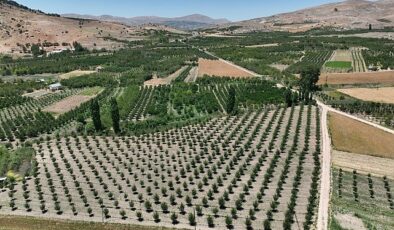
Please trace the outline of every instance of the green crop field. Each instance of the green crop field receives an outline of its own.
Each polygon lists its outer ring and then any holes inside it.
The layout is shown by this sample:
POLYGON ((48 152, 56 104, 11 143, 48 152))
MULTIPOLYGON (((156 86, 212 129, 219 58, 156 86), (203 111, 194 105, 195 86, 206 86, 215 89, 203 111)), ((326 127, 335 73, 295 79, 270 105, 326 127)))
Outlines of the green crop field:
POLYGON ((331 68, 335 68, 337 69, 339 68, 344 69, 348 69, 352 68, 352 64, 351 62, 339 61, 330 61, 325 63, 325 67, 331 68))

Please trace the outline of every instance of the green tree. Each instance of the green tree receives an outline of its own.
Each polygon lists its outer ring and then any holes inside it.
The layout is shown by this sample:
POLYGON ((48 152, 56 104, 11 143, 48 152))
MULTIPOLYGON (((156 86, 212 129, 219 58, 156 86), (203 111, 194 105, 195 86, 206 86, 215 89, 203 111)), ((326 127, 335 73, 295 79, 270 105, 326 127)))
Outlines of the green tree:
POLYGON ((308 66, 301 71, 301 77, 299 81, 299 85, 302 99, 307 100, 309 99, 310 95, 313 91, 316 91, 317 87, 316 85, 319 79, 320 74, 320 70, 318 67, 314 66, 308 66))
POLYGON ((234 87, 232 85, 229 90, 229 92, 227 100, 226 110, 227 114, 235 114, 236 110, 236 92, 234 87))
POLYGON ((293 100, 292 93, 291 89, 288 88, 284 93, 285 101, 288 107, 291 107, 293 103, 293 100))
POLYGON ((86 47, 85 49, 81 44, 77 42, 73 42, 73 45, 75 52, 81 52, 86 51, 86 47))
POLYGON ((34 56, 38 56, 42 54, 42 52, 40 48, 37 44, 33 44, 31 47, 31 51, 34 56))
POLYGON ((111 104, 111 113, 113 128, 115 133, 120 133, 120 118, 118 104, 115 98, 112 98, 110 102, 111 104))
POLYGON ((97 131, 103 130, 102 129, 102 125, 100 113, 100 108, 99 104, 97 100, 93 100, 91 104, 91 111, 93 123, 96 130, 97 131))

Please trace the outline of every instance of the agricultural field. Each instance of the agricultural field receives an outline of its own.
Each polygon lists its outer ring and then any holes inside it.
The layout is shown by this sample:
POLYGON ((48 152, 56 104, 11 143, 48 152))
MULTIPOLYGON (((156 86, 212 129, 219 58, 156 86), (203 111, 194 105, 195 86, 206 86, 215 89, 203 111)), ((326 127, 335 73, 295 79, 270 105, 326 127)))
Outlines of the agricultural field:
POLYGON ((382 71, 380 72, 375 72, 353 73, 322 73, 319 80, 318 84, 321 85, 352 85, 369 84, 373 84, 390 85, 394 84, 394 71, 382 71))
POLYGON ((394 87, 384 87, 382 88, 359 88, 339 89, 338 91, 345 94, 350 96, 364 101, 368 101, 382 103, 389 103, 393 104, 394 102, 394 87))
POLYGON ((209 76, 228 77, 249 78, 254 76, 250 73, 246 71, 231 65, 220 60, 213 60, 199 59, 198 64, 198 77, 209 76))
POLYGON ((230 225, 237 229, 249 226, 271 226, 275 229, 284 226, 297 224, 292 221, 296 213, 300 225, 309 228, 313 222, 313 211, 316 206, 316 195, 318 182, 320 141, 319 110, 313 106, 298 106, 287 109, 277 108, 272 110, 266 109, 248 112, 243 115, 211 120, 205 123, 138 137, 122 137, 72 136, 64 138, 58 138, 35 144, 37 166, 32 178, 28 178, 17 184, 9 183, 0 194, 1 213, 46 217, 55 217, 63 219, 101 221, 103 217, 107 222, 136 223, 147 225, 174 226, 192 229, 194 225, 205 227, 214 226, 215 229, 225 229, 230 225), (59 196, 64 192, 66 196, 59 196))
POLYGON ((394 203, 392 197, 391 187, 394 181, 384 176, 376 177, 369 174, 367 175, 359 174, 356 170, 352 171, 346 171, 339 168, 333 168, 333 175, 332 198, 332 214, 330 224, 330 229, 392 229, 394 226, 394 203))
POLYGON ((394 158, 394 139, 394 135, 366 124, 360 122, 336 113, 329 113, 329 125, 332 138, 332 143, 335 149, 342 151, 353 153, 356 153, 387 158, 394 158))

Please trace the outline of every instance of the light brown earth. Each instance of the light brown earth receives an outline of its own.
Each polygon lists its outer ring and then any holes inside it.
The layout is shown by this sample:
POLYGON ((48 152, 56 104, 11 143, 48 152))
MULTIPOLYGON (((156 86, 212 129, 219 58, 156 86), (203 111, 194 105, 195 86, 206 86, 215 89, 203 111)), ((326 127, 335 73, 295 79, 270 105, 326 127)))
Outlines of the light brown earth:
POLYGON ((351 214, 343 214, 337 213, 336 215, 335 213, 335 218, 344 229, 353 230, 362 230, 366 229, 364 225, 362 220, 358 218, 351 214))
POLYGON ((47 230, 82 230, 80 229, 88 230, 168 230, 173 228, 157 227, 153 227, 134 225, 121 224, 109 223, 99 223, 76 221, 59 220, 51 219, 47 219, 31 217, 13 216, 8 216, 0 215, 0 230, 28 230, 32 229, 47 230))
POLYGON ((67 79, 75 77, 83 76, 84 75, 88 75, 94 73, 96 73, 96 71, 88 71, 78 70, 74 70, 76 71, 72 71, 68 73, 62 74, 58 77, 61 79, 67 79))
POLYGON ((247 48, 252 48, 267 47, 275 47, 280 45, 277 43, 273 43, 271 44, 264 44, 256 45, 244 46, 247 48))
POLYGON ((360 154, 338 151, 334 150, 332 156, 332 161, 333 165, 343 169, 349 171, 357 170, 357 172, 365 174, 371 173, 372 175, 381 177, 384 176, 394 179, 394 172, 393 167, 394 163, 394 159, 384 158, 371 156, 360 154))
POLYGON ((329 115, 329 127, 333 145, 336 150, 367 155, 386 158, 394 159, 394 135, 366 124, 360 122, 344 116, 331 112, 329 115))
POLYGON ((250 32, 255 30, 270 31, 284 31, 297 32, 310 30, 315 28, 330 27, 341 29, 345 29, 360 28, 367 29, 370 23, 375 28, 394 27, 394 2, 391 0, 368 1, 364 0, 351 0, 349 1, 339 1, 335 3, 326 4, 293 12, 274 15, 273 16, 265 17, 222 25, 220 27, 238 26, 242 27, 230 32, 237 34, 238 33, 250 32))
POLYGON ((387 103, 394 103, 394 87, 386 87, 382 88, 356 88, 342 89, 338 89, 339 92, 346 94, 352 97, 366 101, 378 102, 387 103))
POLYGON ((76 95, 74 95, 66 98, 43 109, 44 112, 48 112, 58 114, 62 114, 72 110, 72 109, 76 108, 81 105, 81 104, 90 100, 93 98, 94 98, 94 96, 76 95))
POLYGON ((201 77, 205 75, 211 76, 228 77, 233 77, 246 78, 253 77, 253 75, 241 69, 231 65, 221 60, 213 60, 201 59, 200 57, 199 62, 199 71, 198 76, 201 77))
POLYGON ((331 61, 341 61, 352 62, 353 60, 351 50, 335 50, 330 60, 331 61))
POLYGON ((171 82, 177 78, 187 67, 188 66, 184 66, 178 70, 165 78, 160 78, 156 76, 153 77, 153 79, 146 81, 144 83, 145 86, 154 86, 163 85, 167 85, 171 84, 171 82))
POLYGON ((121 40, 140 40, 144 38, 143 34, 144 30, 139 28, 127 26, 121 24, 109 22, 104 22, 92 20, 82 20, 59 17, 51 16, 42 13, 30 11, 10 5, 1 0, 0 7, 0 53, 23 55, 23 46, 29 51, 30 49, 28 44, 44 43, 45 41, 53 43, 58 42, 58 46, 45 47, 45 51, 49 51, 73 48, 69 45, 76 41, 80 42, 84 46, 90 49, 96 48, 116 49, 123 47, 122 43, 106 39, 103 37, 112 37, 121 40), (66 42, 68 45, 61 45, 66 42))
POLYGON ((379 72, 375 72, 353 73, 326 73, 321 75, 319 80, 318 83, 319 85, 330 84, 334 85, 337 84, 369 84, 367 83, 376 84, 390 84, 394 83, 394 71, 381 71, 379 72))

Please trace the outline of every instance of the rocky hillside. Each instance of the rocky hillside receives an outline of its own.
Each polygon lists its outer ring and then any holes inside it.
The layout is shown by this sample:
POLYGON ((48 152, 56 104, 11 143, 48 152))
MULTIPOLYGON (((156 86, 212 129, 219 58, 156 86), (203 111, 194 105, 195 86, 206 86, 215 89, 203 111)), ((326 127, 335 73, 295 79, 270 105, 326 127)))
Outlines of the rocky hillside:
POLYGON ((175 28, 182 30, 191 30, 209 27, 215 25, 220 25, 230 23, 230 21, 226 19, 214 19, 204 15, 196 14, 181 17, 169 18, 163 17, 145 16, 128 18, 122 17, 118 17, 107 15, 97 16, 87 15, 69 14, 65 14, 61 16, 75 18, 92 19, 96 20, 105 21, 118 22, 133 26, 139 26, 147 24, 156 24, 169 26, 175 28))
POLYGON ((368 28, 370 24, 375 28, 394 27, 394 0, 389 0, 367 1, 365 0, 350 0, 341 2, 323 5, 294 12, 281 14, 268 17, 259 18, 230 24, 225 26, 240 26, 235 32, 243 32, 255 30, 272 31, 289 31, 293 32, 310 30, 314 28, 331 27, 342 29, 368 28))
POLYGON ((72 48, 72 44, 75 40, 90 49, 97 48, 116 49, 122 46, 122 43, 107 38, 115 38, 121 40, 130 40, 143 39, 144 29, 111 22, 103 22, 95 20, 70 19, 51 14, 46 14, 40 11, 29 9, 11 1, 0 0, 0 53, 13 54, 18 54, 22 55, 29 52, 32 44, 40 44, 45 50, 50 51, 72 48))

